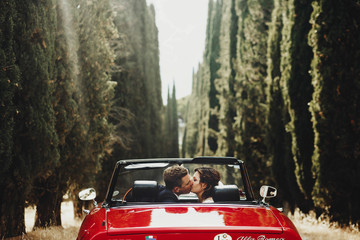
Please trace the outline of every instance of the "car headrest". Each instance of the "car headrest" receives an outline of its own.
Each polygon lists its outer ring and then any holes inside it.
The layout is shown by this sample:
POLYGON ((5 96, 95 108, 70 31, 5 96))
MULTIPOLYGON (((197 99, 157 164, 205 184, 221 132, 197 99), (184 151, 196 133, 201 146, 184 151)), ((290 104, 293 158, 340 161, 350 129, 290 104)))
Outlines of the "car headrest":
POLYGON ((132 193, 134 201, 145 202, 151 201, 155 201, 157 197, 158 193, 158 185, 156 181, 144 180, 136 180, 135 182, 134 180, 133 190, 132 188, 133 193, 132 193))
POLYGON ((240 193, 238 187, 235 185, 223 185, 219 186, 215 186, 214 189, 214 194, 213 198, 214 202, 225 201, 239 201, 240 199, 240 193))

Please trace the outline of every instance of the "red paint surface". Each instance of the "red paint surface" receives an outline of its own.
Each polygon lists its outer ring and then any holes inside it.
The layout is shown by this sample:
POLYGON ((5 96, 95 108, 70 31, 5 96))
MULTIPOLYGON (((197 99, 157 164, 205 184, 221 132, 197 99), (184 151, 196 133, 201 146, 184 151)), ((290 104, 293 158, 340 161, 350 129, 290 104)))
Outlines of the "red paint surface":
POLYGON ((100 208, 96 208, 86 217, 80 230, 78 240, 82 236, 86 239, 123 239, 132 240, 141 239, 145 240, 146 236, 155 236, 156 240, 163 239, 170 239, 174 240, 179 239, 216 239, 217 234, 224 233, 229 234, 233 240, 257 240, 263 236, 265 240, 267 239, 278 240, 299 240, 300 238, 295 227, 287 217, 276 209, 271 207, 266 208, 261 206, 243 205, 222 205, 186 204, 180 205, 164 204, 162 205, 128 206, 108 209, 100 208))

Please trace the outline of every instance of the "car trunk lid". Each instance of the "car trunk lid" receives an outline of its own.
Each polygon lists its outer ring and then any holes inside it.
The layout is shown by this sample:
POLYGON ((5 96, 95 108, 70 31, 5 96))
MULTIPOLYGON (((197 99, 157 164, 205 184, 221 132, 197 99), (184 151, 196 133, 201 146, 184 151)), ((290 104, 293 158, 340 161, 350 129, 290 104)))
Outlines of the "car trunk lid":
POLYGON ((206 205, 202 204, 186 205, 180 205, 165 204, 161 205, 153 205, 130 207, 125 207, 107 210, 107 221, 108 235, 145 234, 155 234, 184 233, 182 234, 192 233, 203 234, 208 233, 212 235, 223 232, 275 234, 279 234, 283 232, 282 226, 269 208, 257 206, 221 205, 206 205))

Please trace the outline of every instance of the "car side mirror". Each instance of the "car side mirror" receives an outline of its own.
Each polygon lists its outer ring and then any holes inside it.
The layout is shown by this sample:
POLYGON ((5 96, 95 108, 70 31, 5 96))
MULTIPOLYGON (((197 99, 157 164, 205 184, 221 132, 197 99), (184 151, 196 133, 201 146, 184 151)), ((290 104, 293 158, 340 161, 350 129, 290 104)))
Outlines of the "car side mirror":
POLYGON ((85 189, 79 192, 79 196, 80 200, 88 201, 89 200, 94 200, 96 197, 96 192, 94 188, 88 188, 86 189, 85 189))
POLYGON ((265 186, 265 185, 260 188, 260 196, 263 198, 262 201, 263 202, 265 203, 265 199, 268 198, 272 198, 276 196, 277 194, 277 189, 275 187, 269 186, 265 186))
MULTIPOLYGON (((96 192, 94 188, 88 188, 83 190, 78 193, 80 200, 86 201, 93 200, 94 207, 95 205, 96 207, 97 203, 95 200, 96 196, 96 192)), ((90 210, 88 210, 84 209, 83 212, 86 212, 84 213, 89 214, 90 212, 90 210)))

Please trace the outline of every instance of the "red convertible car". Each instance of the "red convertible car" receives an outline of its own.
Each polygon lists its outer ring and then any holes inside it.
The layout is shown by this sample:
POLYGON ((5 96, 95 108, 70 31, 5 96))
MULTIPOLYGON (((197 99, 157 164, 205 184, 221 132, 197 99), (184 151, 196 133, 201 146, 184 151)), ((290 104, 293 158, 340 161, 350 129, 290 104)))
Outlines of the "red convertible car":
MULTIPOLYGON (((200 157, 191 159, 145 159, 125 160, 117 161, 105 200, 100 204, 95 203, 95 207, 87 214, 80 228, 77 239, 150 240, 183 240, 187 239, 202 240, 302 240, 292 222, 282 212, 266 203, 264 199, 276 196, 276 189, 269 186, 263 186, 260 190, 261 199, 255 199, 244 162, 235 158, 227 157, 200 157), (215 169, 220 173, 221 179, 218 185, 214 187, 213 201, 208 203, 200 203, 196 193, 180 194, 177 202, 169 202, 159 201, 159 191, 165 183, 163 179, 163 171, 173 165, 186 167, 192 177, 196 168, 207 166, 215 169)), ((79 197, 83 200, 93 200, 96 195, 94 189, 90 188, 80 192, 79 197)))

